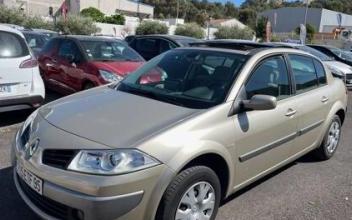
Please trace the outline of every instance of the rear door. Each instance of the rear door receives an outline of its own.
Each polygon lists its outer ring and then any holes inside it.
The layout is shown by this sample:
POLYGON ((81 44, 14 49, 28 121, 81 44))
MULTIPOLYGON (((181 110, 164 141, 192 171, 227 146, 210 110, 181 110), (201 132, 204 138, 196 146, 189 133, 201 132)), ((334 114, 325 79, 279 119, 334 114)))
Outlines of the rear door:
POLYGON ((296 138, 292 153, 296 154, 316 145, 323 124, 326 118, 328 111, 331 107, 329 88, 326 83, 326 77, 324 68, 318 60, 309 56, 290 54, 288 58, 292 71, 293 78, 296 88, 296 94, 295 98, 298 104, 293 108, 297 112, 298 126, 298 137, 296 138))
POLYGON ((24 38, 19 35, 18 34, 4 31, 0 31, 0 98, 7 98, 13 96, 21 96, 29 94, 31 89, 32 79, 32 68, 21 68, 21 63, 26 60, 29 60, 31 57, 29 50, 24 38))

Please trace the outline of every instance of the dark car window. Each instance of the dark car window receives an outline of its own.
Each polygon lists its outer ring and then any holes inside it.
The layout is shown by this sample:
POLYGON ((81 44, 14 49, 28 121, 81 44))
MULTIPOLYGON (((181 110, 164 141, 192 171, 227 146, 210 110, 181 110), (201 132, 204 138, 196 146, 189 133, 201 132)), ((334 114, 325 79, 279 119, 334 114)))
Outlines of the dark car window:
POLYGON ((296 92, 299 94, 304 92, 315 88, 318 87, 318 81, 314 63, 313 62, 313 58, 308 57, 299 55, 289 55, 289 59, 291 64, 292 69, 295 80, 296 86, 296 92))
POLYGON ((247 94, 247 98, 249 99, 253 96, 259 94, 264 95, 268 95, 273 96, 280 100, 290 96, 291 92, 289 77, 286 65, 283 57, 279 56, 274 56, 276 57, 271 57, 261 62, 249 79, 245 86, 247 94))
POLYGON ((223 102, 237 75, 246 61, 248 56, 241 54, 209 51, 193 49, 182 50, 178 49, 169 51, 151 60, 135 72, 127 76, 117 88, 121 91, 132 93, 166 102, 191 108, 207 108, 223 102), (227 62, 220 62, 215 66, 208 66, 205 61, 211 59, 209 57, 224 60, 230 60, 227 62), (204 68, 205 65, 209 68, 204 68))
POLYGON ((320 62, 316 60, 314 60, 314 64, 315 66, 316 72, 318 79, 319 85, 323 85, 327 84, 327 80, 326 73, 324 67, 321 62, 320 62))
POLYGON ((49 40, 42 49, 42 51, 40 52, 45 53, 49 53, 51 51, 56 51, 57 49, 58 44, 59 40, 60 39, 55 38, 50 40, 49 40))
POLYGON ((140 62, 144 61, 142 57, 136 52, 132 49, 126 43, 115 40, 114 41, 110 40, 81 40, 80 43, 81 43, 88 58, 88 59, 92 60, 115 61, 135 61, 140 62))
POLYGON ((159 52, 160 54, 174 48, 176 48, 176 46, 172 43, 171 42, 166 40, 160 39, 159 42, 159 52))
POLYGON ((63 58, 66 59, 70 56, 73 56, 75 61, 75 62, 79 62, 82 60, 82 56, 80 51, 78 47, 75 42, 74 42, 70 40, 64 40, 60 45, 58 55, 63 58))
POLYGON ((47 43, 49 41, 49 37, 48 37, 45 35, 34 34, 28 33, 24 33, 24 35, 29 46, 29 47, 34 48, 43 48, 46 42, 47 43))
POLYGON ((136 39, 135 45, 135 49, 139 52, 141 56, 148 60, 158 55, 159 53, 159 44, 158 39, 150 38, 143 38, 139 39, 136 39))
POLYGON ((28 55, 29 55, 29 51, 24 39, 19 36, 19 35, 8 32, 0 31, 0 58, 9 58, 22 57, 28 55))

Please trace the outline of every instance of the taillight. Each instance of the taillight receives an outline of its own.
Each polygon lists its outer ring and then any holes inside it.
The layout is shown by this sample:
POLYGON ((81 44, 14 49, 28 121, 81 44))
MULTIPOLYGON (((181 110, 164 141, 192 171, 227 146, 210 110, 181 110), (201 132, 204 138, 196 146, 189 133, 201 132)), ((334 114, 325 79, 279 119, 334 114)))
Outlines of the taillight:
POLYGON ((19 68, 31 68, 36 67, 38 66, 38 62, 35 58, 31 57, 30 59, 25 60, 20 64, 19 68))

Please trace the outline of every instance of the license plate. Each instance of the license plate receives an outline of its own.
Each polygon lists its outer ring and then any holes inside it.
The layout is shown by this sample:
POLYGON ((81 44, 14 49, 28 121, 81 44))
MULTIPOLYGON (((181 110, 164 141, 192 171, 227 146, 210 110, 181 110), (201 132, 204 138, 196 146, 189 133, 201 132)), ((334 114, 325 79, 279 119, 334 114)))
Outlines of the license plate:
POLYGON ((16 168, 17 172, 20 177, 28 186, 41 195, 42 195, 42 189, 43 181, 39 178, 33 174, 21 165, 22 164, 17 163, 16 168))
POLYGON ((10 93, 11 91, 11 87, 6 85, 0 85, 0 93, 10 93))

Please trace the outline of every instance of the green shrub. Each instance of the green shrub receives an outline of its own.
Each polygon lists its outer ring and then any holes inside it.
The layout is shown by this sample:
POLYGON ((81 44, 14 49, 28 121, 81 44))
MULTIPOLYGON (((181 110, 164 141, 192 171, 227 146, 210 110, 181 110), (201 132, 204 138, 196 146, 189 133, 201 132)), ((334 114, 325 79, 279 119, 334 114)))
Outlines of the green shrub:
POLYGON ((33 17, 26 17, 28 18, 24 21, 23 26, 26 28, 37 28, 42 29, 53 30, 55 29, 54 26, 53 22, 46 21, 41 18, 42 17, 35 16, 33 17))
POLYGON ((219 27, 217 32, 214 33, 216 39, 241 39, 250 40, 253 38, 254 34, 253 30, 247 27, 247 28, 242 29, 237 26, 231 27, 226 27, 223 26, 219 27))
POLYGON ((80 14, 85 17, 89 17, 93 19, 94 21, 99 22, 103 22, 104 18, 105 18, 105 14, 98 9, 93 7, 88 7, 90 8, 86 8, 81 11, 80 14))
POLYGON ((125 17, 123 15, 119 14, 117 14, 110 16, 106 16, 103 20, 102 22, 105 23, 120 25, 124 25, 125 23, 125 17))
POLYGON ((203 39, 205 35, 203 28, 201 28, 198 24, 194 23, 187 23, 189 24, 179 25, 178 25, 175 31, 176 36, 177 35, 180 35, 185 36, 192 37, 200 39, 203 39))
POLYGON ((0 5, 0 23, 5 23, 19 25, 23 25, 23 24, 26 19, 26 15, 21 10, 13 8, 8 8, 2 5, 0 5))
POLYGON ((155 21, 143 21, 137 28, 136 30, 136 34, 139 35, 158 34, 167 34, 168 32, 168 28, 165 24, 155 21))
MULTIPOLYGON (((306 34, 307 32, 306 39, 307 37, 306 41, 311 43, 313 39, 316 32, 315 27, 313 25, 309 24, 307 24, 306 27, 306 34)), ((298 27, 295 29, 295 33, 298 35, 300 35, 300 27, 298 27)))
POLYGON ((100 29, 95 25, 93 20, 92 19, 87 17, 77 16, 70 15, 66 20, 62 17, 58 17, 56 25, 57 30, 62 32, 66 34, 87 35, 94 34, 92 33, 97 33, 100 29))

